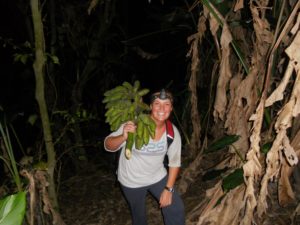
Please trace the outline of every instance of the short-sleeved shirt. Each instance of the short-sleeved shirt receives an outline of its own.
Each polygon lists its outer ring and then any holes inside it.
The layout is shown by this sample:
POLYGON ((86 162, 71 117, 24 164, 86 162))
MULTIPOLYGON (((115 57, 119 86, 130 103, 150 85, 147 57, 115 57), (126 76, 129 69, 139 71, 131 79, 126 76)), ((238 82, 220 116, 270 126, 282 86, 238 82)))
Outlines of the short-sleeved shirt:
MULTIPOLYGON (((140 150, 136 149, 134 144, 132 151, 132 155, 130 159, 126 159, 125 154, 124 154, 126 142, 122 143, 120 147, 121 151, 119 160, 119 164, 117 173, 119 182, 124 186, 131 188, 135 188, 147 186, 155 183, 161 180, 168 173, 163 163, 165 155, 167 153, 169 161, 168 167, 181 167, 181 137, 179 132, 175 125, 173 125, 174 133, 174 139, 172 143, 167 150, 167 137, 165 132, 160 139, 161 140, 155 141, 151 138, 148 144, 143 146, 140 150)), ((124 124, 119 129, 107 136, 104 143, 108 137, 113 136, 117 136, 122 134, 124 124)), ((104 148, 108 151, 112 151, 111 149, 104 148)))

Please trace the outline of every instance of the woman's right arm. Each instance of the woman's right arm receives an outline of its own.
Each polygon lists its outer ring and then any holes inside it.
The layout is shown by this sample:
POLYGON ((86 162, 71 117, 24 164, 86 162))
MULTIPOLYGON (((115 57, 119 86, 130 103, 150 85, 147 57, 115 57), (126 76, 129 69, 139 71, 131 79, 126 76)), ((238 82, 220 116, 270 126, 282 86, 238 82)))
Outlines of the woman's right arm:
POLYGON ((123 130, 122 134, 115 136, 110 136, 106 138, 104 144, 106 149, 108 149, 112 151, 117 151, 123 143, 124 142, 127 140, 128 136, 128 132, 130 132, 134 133, 136 129, 136 127, 134 123, 130 121, 128 121, 128 122, 124 124, 123 130))
POLYGON ((107 137, 104 143, 106 149, 108 149, 112 151, 117 151, 123 142, 126 141, 126 140, 123 135, 122 133, 121 135, 115 136, 111 136, 107 137))

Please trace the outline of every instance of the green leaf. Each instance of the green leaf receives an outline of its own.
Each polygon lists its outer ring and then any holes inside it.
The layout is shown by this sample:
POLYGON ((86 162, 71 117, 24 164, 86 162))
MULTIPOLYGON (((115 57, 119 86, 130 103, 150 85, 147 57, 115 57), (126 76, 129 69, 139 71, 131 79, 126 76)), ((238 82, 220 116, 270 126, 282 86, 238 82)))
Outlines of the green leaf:
POLYGON ((208 153, 217 151, 223 149, 228 146, 232 144, 237 141, 240 137, 239 135, 230 135, 221 138, 214 142, 205 150, 204 149, 204 153, 208 153))
POLYGON ((54 55, 50 55, 50 57, 52 61, 54 64, 58 64, 59 65, 60 64, 59 59, 58 57, 54 55))
POLYGON ((216 170, 212 170, 205 173, 202 178, 202 181, 206 181, 211 180, 215 178, 220 176, 223 173, 229 169, 226 166, 224 169, 216 170))
POLYGON ((220 4, 224 2, 224 0, 212 0, 213 4, 216 4, 214 5, 219 4, 220 4))
POLYGON ((214 208, 221 203, 224 198, 227 194, 228 193, 224 193, 217 201, 215 205, 214 204, 214 208))
POLYGON ((264 113, 264 120, 265 118, 264 122, 265 121, 268 127, 269 126, 271 125, 271 117, 269 108, 265 108, 264 113))
POLYGON ((26 64, 29 57, 30 59, 31 55, 32 54, 28 54, 22 53, 24 54, 17 53, 15 54, 14 55, 14 61, 16 62, 20 62, 24 64, 26 64))
POLYGON ((33 114, 29 116, 27 122, 33 126, 36 122, 38 118, 38 115, 37 114, 33 114))
POLYGON ((265 154, 267 154, 270 149, 271 149, 273 142, 267 142, 269 143, 265 143, 261 148, 261 152, 265 154))
POLYGON ((230 8, 230 4, 228 4, 228 1, 222 0, 211 0, 212 3, 224 17, 225 17, 225 16, 229 11, 231 7, 230 8))
POLYGON ((23 221, 25 213, 26 205, 26 196, 25 192, 19 192, 16 194, 8 196, 1 200, 0 201, 0 225, 21 225, 23 221))
POLYGON ((241 168, 239 168, 227 176, 223 179, 222 185, 224 192, 228 192, 229 190, 233 189, 238 186, 242 184, 244 182, 243 173, 243 169, 241 168))

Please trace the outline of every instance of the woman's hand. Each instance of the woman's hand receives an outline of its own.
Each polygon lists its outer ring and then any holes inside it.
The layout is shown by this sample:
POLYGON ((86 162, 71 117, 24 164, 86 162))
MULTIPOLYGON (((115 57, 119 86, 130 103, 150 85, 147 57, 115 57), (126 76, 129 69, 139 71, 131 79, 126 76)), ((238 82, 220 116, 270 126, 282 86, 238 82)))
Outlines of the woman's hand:
POLYGON ((160 208, 162 208, 168 206, 172 204, 172 197, 173 193, 166 190, 163 190, 162 194, 161 194, 159 202, 160 204, 160 208))
POLYGON ((125 123, 123 127, 123 133, 117 136, 110 136, 107 138, 106 138, 104 143, 105 147, 111 151, 117 151, 120 147, 120 145, 126 141, 128 137, 128 132, 135 132, 136 128, 135 124, 131 121, 129 121, 125 123))
POLYGON ((125 123, 123 129, 123 137, 126 141, 128 137, 128 132, 135 133, 136 129, 136 125, 131 121, 129 121, 125 123))

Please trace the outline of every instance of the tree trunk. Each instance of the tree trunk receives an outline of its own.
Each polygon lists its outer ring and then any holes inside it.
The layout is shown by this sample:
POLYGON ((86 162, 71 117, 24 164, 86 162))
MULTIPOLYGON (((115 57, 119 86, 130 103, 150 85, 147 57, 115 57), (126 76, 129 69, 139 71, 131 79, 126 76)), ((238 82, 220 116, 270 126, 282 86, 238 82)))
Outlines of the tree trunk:
POLYGON ((54 171, 56 163, 55 155, 55 151, 53 143, 50 125, 48 112, 47 105, 45 100, 44 87, 44 68, 46 60, 45 52, 44 47, 44 39, 43 26, 41 18, 41 13, 39 9, 39 0, 30 0, 31 7, 33 23, 34 27, 35 47, 35 60, 33 66, 34 71, 35 75, 36 85, 36 90, 35 94, 39 107, 42 124, 44 136, 45 145, 47 154, 47 159, 49 180, 49 184, 48 189, 49 195, 53 208, 58 209, 58 204, 56 192, 55 188, 54 175, 54 171))

